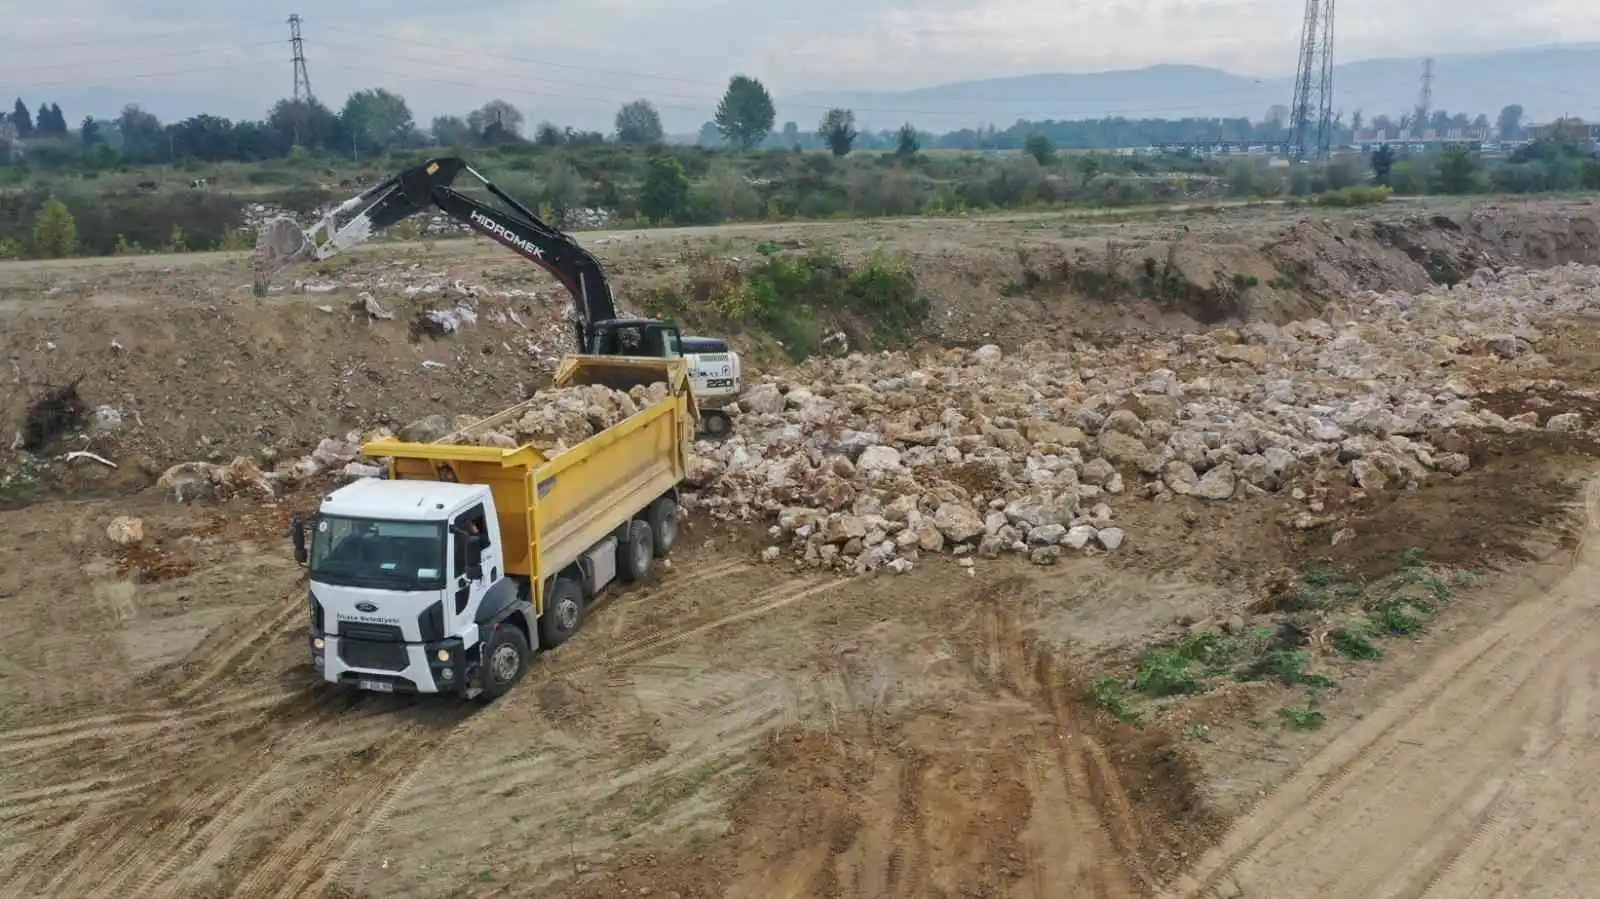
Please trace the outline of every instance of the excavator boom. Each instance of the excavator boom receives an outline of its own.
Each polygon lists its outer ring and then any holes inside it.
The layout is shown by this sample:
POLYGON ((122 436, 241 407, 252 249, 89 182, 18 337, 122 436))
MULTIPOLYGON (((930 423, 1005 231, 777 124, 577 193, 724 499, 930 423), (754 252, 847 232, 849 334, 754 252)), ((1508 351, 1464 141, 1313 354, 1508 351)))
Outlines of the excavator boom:
POLYGON ((577 352, 587 351, 595 323, 613 320, 617 314, 613 295, 597 259, 568 235, 551 225, 456 156, 431 159, 393 175, 330 211, 308 232, 286 219, 274 220, 260 231, 254 262, 256 295, 264 295, 272 277, 292 264, 307 259, 325 259, 364 242, 412 215, 435 208, 544 268, 564 286, 573 298, 577 352), (463 170, 478 180, 507 210, 483 203, 456 190, 451 184, 463 170))

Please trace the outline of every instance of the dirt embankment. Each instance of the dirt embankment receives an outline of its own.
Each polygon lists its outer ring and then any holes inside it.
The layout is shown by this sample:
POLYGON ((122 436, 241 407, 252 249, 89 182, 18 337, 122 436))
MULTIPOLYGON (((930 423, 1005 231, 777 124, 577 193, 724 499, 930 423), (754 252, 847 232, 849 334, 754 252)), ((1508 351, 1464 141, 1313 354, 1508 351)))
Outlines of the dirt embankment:
MULTIPOLYGON (((25 471, 0 492, 0 502, 31 494, 38 485, 117 489, 145 484, 170 463, 247 455, 268 463, 308 451, 322 437, 439 412, 491 410, 524 398, 571 338, 562 320, 564 299, 551 281, 496 246, 464 241, 360 254, 299 273, 285 291, 260 301, 252 296, 243 258, 218 256, 0 267, 0 341, 8 389, 0 394, 0 468, 16 473, 27 404, 51 387, 76 381, 88 418, 78 432, 35 449, 35 457, 87 449, 120 463, 115 470, 88 461, 61 471, 25 471)), ((908 255, 931 310, 920 333, 937 343, 1017 345, 1042 336, 1183 329, 1221 320, 1283 320, 1315 315, 1339 294, 1361 289, 1420 289, 1485 265, 1600 261, 1599 216, 1590 204, 1522 203, 1388 221, 1344 215, 1297 217, 1246 209, 1109 225, 1064 219, 914 221, 588 236, 625 299, 681 278, 690 252, 752 259, 761 247, 837 246, 849 260, 875 246, 908 255)))
MULTIPOLYGON (((1391 212, 1358 216, 1317 210, 1278 227, 1262 228, 1252 209, 1225 210, 1203 221, 1169 220, 1157 229, 1120 228, 1096 238, 1019 242, 1015 277, 1002 288, 1013 300, 993 310, 968 302, 965 309, 936 309, 933 320, 949 340, 981 341, 978 335, 989 332, 1021 341, 1046 330, 1118 329, 1264 321, 1276 324, 1316 316, 1346 296, 1363 290, 1420 292, 1435 284, 1457 284, 1479 268, 1530 267, 1600 263, 1600 208, 1589 202, 1514 202, 1454 211, 1399 216, 1391 212), (1077 301, 1063 308, 1063 298, 1077 301)), ((962 276, 976 284, 985 281, 981 264, 964 268, 962 276)), ((985 264, 1002 267, 1002 259, 990 257, 985 264)))

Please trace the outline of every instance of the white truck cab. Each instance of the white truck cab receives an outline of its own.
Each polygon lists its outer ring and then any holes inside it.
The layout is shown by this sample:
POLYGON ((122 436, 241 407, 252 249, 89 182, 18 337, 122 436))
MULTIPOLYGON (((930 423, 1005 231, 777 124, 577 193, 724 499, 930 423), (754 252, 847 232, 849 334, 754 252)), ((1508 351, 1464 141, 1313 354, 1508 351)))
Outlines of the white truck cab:
POLYGON ((310 570, 311 649, 313 666, 326 681, 382 692, 473 693, 483 664, 496 665, 497 659, 481 659, 481 624, 490 591, 518 593, 516 582, 505 577, 501 536, 490 490, 482 484, 361 479, 328 494, 307 529, 295 528, 296 551, 310 570))

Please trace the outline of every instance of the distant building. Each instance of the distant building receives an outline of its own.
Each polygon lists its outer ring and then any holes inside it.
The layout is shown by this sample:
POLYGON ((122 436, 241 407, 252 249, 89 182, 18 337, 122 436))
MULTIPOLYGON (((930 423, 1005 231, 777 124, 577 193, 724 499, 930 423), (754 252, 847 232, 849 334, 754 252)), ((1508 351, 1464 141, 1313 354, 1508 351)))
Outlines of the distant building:
POLYGON ((1558 133, 1565 133, 1576 139, 1600 143, 1600 124, 1584 123, 1581 119, 1569 118, 1549 123, 1528 126, 1526 130, 1530 139, 1537 140, 1549 138, 1558 133))

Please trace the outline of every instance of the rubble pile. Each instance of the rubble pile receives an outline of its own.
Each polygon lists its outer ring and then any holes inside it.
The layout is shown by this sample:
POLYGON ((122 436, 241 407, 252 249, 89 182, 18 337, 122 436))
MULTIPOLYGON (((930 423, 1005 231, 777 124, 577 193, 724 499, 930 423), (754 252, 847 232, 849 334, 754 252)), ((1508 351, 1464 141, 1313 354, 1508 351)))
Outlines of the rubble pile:
POLYGON ((460 439, 479 445, 490 445, 512 448, 530 444, 546 455, 556 455, 635 414, 643 408, 666 397, 666 383, 659 382, 646 386, 637 386, 627 391, 618 391, 598 384, 541 390, 519 417, 484 428, 466 428, 460 439))
MULTIPOLYGON (((1475 403, 1474 376, 1527 373, 1530 384, 1544 366, 1537 320, 1600 308, 1600 269, 1571 266, 1550 270, 1483 273, 1458 286, 1416 295, 1365 293, 1322 318, 1279 327, 1261 323, 1114 347, 1029 345, 1010 355, 993 346, 916 358, 893 352, 811 362, 789 376, 750 385, 736 407, 736 434, 724 443, 698 443, 690 472, 698 504, 720 519, 774 521, 768 559, 781 558, 786 546, 801 564, 868 571, 883 567, 908 571, 921 551, 990 557, 1012 551, 1048 565, 1066 552, 1113 552, 1133 537, 1119 527, 1115 507, 1137 499, 1219 501, 1280 494, 1297 504, 1287 523, 1305 529, 1322 524, 1330 487, 1360 490, 1411 489, 1470 469, 1466 433, 1478 430, 1510 432, 1541 427, 1536 414, 1507 419, 1475 403)), ((1542 427, 1573 432, 1592 427, 1575 414, 1552 416, 1542 427)))
POLYGON ((392 436, 408 442, 456 441, 474 445, 512 448, 530 444, 552 457, 668 396, 666 383, 658 382, 619 391, 598 384, 541 390, 519 409, 521 414, 503 421, 486 421, 475 417, 432 415, 406 425, 397 433, 387 428, 350 432, 342 438, 323 438, 311 454, 296 459, 278 461, 266 472, 252 458, 241 456, 226 464, 187 462, 167 468, 156 485, 180 504, 245 491, 266 497, 275 496, 287 486, 330 473, 347 480, 384 476, 383 467, 362 455, 362 444, 392 436))

